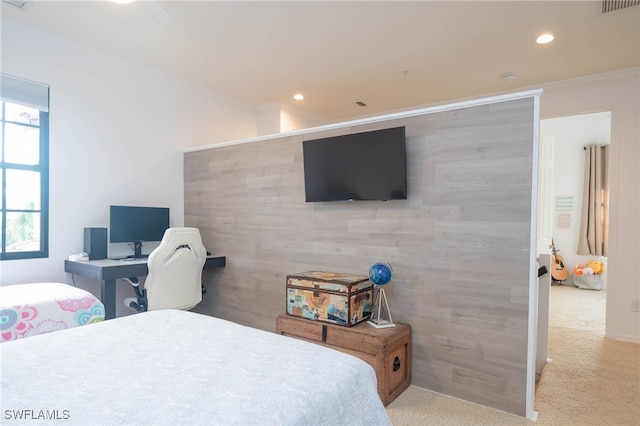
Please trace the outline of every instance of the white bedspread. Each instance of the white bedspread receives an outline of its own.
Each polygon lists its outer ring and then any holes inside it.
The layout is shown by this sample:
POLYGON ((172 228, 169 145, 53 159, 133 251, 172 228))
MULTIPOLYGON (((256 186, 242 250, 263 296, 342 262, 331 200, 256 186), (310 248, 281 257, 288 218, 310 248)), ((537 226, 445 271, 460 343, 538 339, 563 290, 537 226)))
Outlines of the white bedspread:
POLYGON ((184 311, 167 310, 149 312, 5 343, 0 345, 1 365, 1 400, 2 424, 143 425, 389 425, 390 421, 376 391, 376 377, 373 369, 361 360, 328 348, 268 332, 238 325, 221 319, 184 311))

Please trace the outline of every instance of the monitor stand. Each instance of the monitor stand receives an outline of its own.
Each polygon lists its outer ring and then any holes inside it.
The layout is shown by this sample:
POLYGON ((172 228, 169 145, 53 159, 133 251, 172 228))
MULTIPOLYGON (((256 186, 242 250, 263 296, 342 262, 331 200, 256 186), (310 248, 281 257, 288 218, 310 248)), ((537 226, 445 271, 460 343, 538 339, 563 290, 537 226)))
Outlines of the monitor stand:
POLYGON ((131 258, 146 258, 149 256, 147 255, 143 255, 142 252, 142 242, 140 241, 134 241, 134 253, 133 255, 129 255, 126 257, 131 258))

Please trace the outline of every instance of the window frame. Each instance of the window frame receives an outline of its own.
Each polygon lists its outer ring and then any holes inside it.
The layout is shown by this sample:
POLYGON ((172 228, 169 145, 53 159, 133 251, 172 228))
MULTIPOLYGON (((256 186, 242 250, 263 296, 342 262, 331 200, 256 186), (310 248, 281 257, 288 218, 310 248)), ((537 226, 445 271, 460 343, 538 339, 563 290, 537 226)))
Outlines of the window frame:
MULTIPOLYGON (((49 140, 49 112, 40 110, 39 115, 39 165, 28 165, 16 163, 9 163, 4 161, 4 153, 0 153, 0 165, 2 176, 2 196, 0 202, 1 223, 2 229, 0 240, 0 261, 9 260, 49 258, 49 140), (7 170, 26 170, 40 173, 40 209, 29 210, 25 209, 6 209, 6 174, 7 170), (7 226, 7 212, 40 212, 40 245, 39 250, 6 252, 7 226)), ((4 141, 5 123, 14 123, 5 119, 5 103, 18 103, 8 100, 0 100, 2 109, 0 119, 2 135, 4 141)), ((5 143, 2 147, 4 150, 5 143)))

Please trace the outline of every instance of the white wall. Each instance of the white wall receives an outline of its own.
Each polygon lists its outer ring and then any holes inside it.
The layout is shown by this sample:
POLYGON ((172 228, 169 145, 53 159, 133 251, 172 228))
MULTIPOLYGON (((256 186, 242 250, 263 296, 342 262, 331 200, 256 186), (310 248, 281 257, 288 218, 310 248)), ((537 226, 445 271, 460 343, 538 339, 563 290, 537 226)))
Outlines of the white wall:
MULTIPOLYGON (((1 40, 2 72, 51 85, 50 140, 50 194, 49 259, 0 261, 0 285, 38 281, 54 281, 71 282, 71 277, 63 272, 63 259, 83 249, 83 227, 108 227, 110 204, 166 206, 171 208, 171 224, 175 226, 184 224, 183 149, 190 147, 209 144, 216 141, 256 136, 255 112, 253 108, 234 102, 204 88, 188 84, 155 71, 128 63, 69 41, 40 33, 2 16, 1 40)), ((82 285, 94 292, 100 291, 94 282, 80 280, 82 285)), ((111 245, 111 255, 129 249, 124 245, 111 245)))
POLYGON ((628 70, 546 85, 541 100, 541 119, 602 111, 611 111, 610 196, 610 224, 607 282, 607 313, 606 336, 614 339, 640 343, 640 313, 632 311, 632 300, 640 300, 640 282, 638 270, 640 255, 640 129, 638 118, 640 114, 640 67, 628 70))
POLYGON ((563 258, 567 270, 571 273, 577 264, 585 265, 588 260, 599 260, 606 263, 606 257, 589 255, 585 256, 577 254, 583 193, 585 146, 591 144, 610 144, 610 112, 601 112, 559 117, 541 120, 541 138, 550 137, 555 141, 553 178, 554 182, 554 198, 552 204, 555 208, 555 197, 572 197, 573 207, 571 211, 564 211, 554 213, 570 214, 570 224, 569 228, 557 226, 557 216, 553 215, 553 236, 556 248, 563 258))
POLYGON ((281 132, 285 132, 303 129, 327 124, 330 121, 325 118, 294 105, 288 103, 282 102, 281 107, 280 126, 281 132))
POLYGON ((327 124, 330 121, 323 117, 291 104, 280 101, 262 105, 257 108, 257 135, 268 135, 292 131, 314 127, 327 124))
POLYGON ((281 102, 275 102, 261 105, 257 108, 257 135, 266 135, 278 133, 281 131, 280 124, 281 106, 281 102))

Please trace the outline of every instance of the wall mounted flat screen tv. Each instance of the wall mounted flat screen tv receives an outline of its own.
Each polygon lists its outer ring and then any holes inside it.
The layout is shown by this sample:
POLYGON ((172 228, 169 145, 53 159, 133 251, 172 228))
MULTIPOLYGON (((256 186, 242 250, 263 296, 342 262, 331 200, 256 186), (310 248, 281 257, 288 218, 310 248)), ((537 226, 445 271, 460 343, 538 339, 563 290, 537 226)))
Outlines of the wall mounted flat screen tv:
POLYGON ((306 202, 369 200, 388 200, 407 199, 406 166, 406 143, 404 126, 386 129, 319 139, 303 141, 303 156, 306 202))
POLYGON ((170 225, 170 208, 160 207, 119 206, 113 205, 110 208, 110 243, 132 243, 134 247, 134 257, 138 258, 143 256, 141 252, 143 241, 161 241, 165 231, 170 225))

